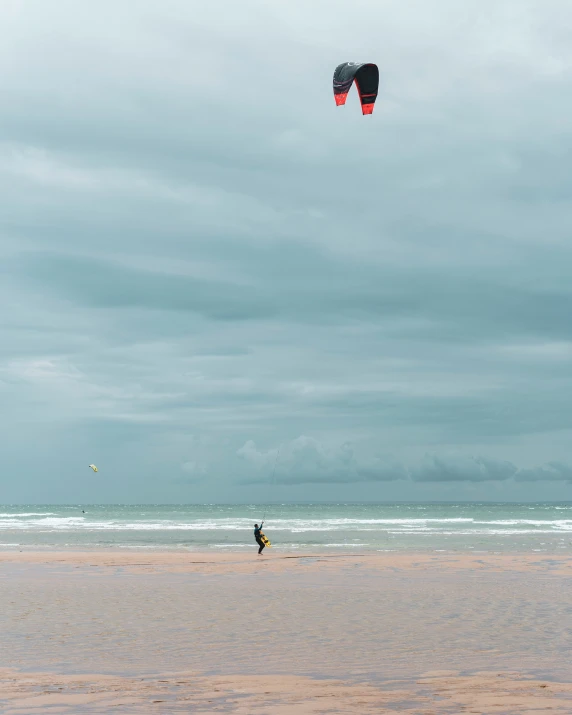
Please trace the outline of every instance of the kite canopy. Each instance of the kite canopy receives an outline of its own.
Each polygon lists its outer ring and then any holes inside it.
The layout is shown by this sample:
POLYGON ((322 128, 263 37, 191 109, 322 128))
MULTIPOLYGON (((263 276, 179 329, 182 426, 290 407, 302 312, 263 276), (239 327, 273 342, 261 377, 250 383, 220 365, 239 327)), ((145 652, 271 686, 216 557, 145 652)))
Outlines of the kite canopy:
POLYGON ((344 105, 349 91, 354 81, 355 81, 359 94, 363 115, 372 114, 376 98, 378 93, 379 77, 379 71, 377 65, 370 63, 345 62, 336 67, 333 78, 333 89, 335 101, 337 106, 344 105))
POLYGON ((98 472, 98 468, 93 464, 89 464, 91 465, 87 465, 95 472, 98 472))

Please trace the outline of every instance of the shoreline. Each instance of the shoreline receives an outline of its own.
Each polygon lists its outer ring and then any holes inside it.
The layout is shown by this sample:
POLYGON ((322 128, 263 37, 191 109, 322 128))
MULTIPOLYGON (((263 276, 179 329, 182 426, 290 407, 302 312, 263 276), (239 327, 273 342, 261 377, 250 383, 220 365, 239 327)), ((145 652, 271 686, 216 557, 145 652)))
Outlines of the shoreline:
MULTIPOLYGON (((544 554, 572 554, 572 505, 473 503, 427 504, 405 503, 380 505, 297 505, 283 504, 271 510, 264 524, 264 530, 273 547, 270 552, 297 554, 425 554, 515 554, 525 552, 544 554)), ((265 508, 250 506, 210 505, 92 505, 78 512, 78 507, 47 506, 0 507, 0 552, 100 551, 123 553, 195 553, 250 554, 255 547, 253 528, 265 508)))
POLYGON ((207 569, 222 572, 252 571, 259 568, 275 571, 283 571, 293 568, 297 563, 314 564, 317 570, 340 568, 359 564, 361 568, 375 572, 394 569, 413 570, 523 571, 572 576, 572 555, 555 552, 416 552, 402 551, 386 552, 326 553, 322 551, 302 553, 280 552, 268 550, 259 555, 254 547, 249 553, 239 552, 164 550, 143 551, 135 549, 89 549, 0 551, 0 568, 9 564, 50 566, 55 565, 141 568, 142 567, 163 571, 193 572, 207 569))

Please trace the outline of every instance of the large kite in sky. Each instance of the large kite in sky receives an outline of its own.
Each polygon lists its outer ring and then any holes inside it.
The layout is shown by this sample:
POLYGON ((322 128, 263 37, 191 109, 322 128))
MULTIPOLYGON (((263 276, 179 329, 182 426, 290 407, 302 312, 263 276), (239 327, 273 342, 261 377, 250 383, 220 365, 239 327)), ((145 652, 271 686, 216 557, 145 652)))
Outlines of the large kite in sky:
POLYGON ((345 62, 336 67, 333 78, 333 88, 335 101, 337 106, 344 105, 349 91, 354 81, 357 87, 362 108, 362 112, 364 115, 373 113, 374 104, 378 93, 379 77, 379 71, 377 65, 371 63, 345 62))

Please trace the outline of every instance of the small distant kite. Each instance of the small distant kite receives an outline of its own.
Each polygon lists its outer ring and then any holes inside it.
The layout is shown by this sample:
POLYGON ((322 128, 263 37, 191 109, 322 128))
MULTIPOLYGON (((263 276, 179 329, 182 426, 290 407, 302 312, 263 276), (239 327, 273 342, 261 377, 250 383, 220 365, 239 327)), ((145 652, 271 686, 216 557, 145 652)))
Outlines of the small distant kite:
POLYGON ((98 468, 93 464, 89 464, 91 465, 87 465, 95 472, 98 472, 98 468))
POLYGON ((372 63, 344 62, 336 67, 333 78, 333 89, 335 101, 337 106, 345 105, 348 94, 354 81, 357 87, 362 108, 362 115, 373 114, 374 104, 378 94, 379 78, 379 71, 377 65, 372 63))

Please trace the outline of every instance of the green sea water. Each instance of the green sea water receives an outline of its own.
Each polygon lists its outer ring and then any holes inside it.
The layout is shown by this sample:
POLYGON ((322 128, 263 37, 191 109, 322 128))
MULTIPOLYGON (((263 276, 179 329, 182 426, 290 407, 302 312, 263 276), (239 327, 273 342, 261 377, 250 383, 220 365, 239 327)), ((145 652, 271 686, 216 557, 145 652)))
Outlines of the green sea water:
POLYGON ((0 549, 7 550, 29 547, 52 548, 92 548, 103 547, 126 548, 247 551, 255 548, 252 526, 265 517, 264 531, 272 542, 274 550, 287 551, 355 550, 402 551, 532 551, 547 552, 572 550, 572 503, 509 504, 505 503, 415 503, 339 504, 202 505, 0 505, 0 549))

